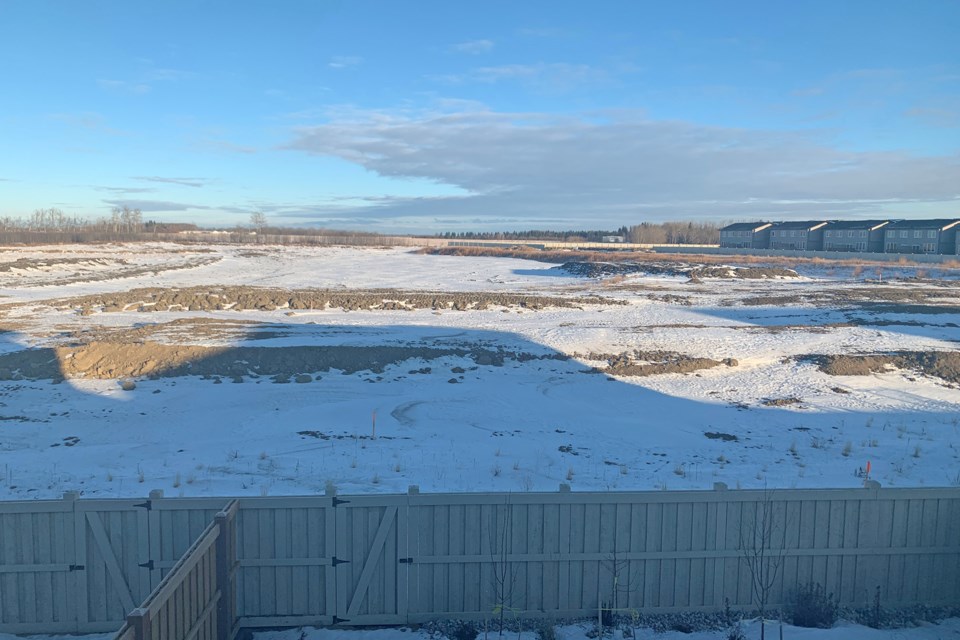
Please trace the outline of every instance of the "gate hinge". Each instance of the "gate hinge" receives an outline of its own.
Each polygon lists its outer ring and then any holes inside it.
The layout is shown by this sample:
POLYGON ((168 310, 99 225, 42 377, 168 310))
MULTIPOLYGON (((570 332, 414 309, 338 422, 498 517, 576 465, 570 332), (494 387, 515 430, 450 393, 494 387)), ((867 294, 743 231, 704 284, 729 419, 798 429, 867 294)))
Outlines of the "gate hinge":
POLYGON ((85 569, 85 565, 80 565, 73 564, 69 565, 68 570, 71 571, 83 570, 85 569))
POLYGON ((332 565, 334 567, 340 564, 347 563, 351 562, 349 560, 339 559, 338 558, 334 556, 331 561, 332 565))
POLYGON ((405 558, 401 558, 397 561, 402 564, 412 564, 415 560, 411 557, 407 557, 405 558))
POLYGON ((351 621, 348 619, 341 618, 335 615, 334 615, 332 619, 332 624, 335 625, 342 623, 345 623, 351 621))
POLYGON ((151 500, 148 500, 143 503, 136 504, 132 505, 135 507, 139 507, 144 508, 148 511, 152 510, 151 500))
POLYGON ((332 506, 335 507, 341 504, 349 503, 351 501, 347 500, 341 499, 335 496, 332 499, 332 506))
POLYGON ((152 559, 144 563, 141 563, 137 566, 144 568, 148 568, 146 569, 153 570, 154 568, 154 562, 152 559))

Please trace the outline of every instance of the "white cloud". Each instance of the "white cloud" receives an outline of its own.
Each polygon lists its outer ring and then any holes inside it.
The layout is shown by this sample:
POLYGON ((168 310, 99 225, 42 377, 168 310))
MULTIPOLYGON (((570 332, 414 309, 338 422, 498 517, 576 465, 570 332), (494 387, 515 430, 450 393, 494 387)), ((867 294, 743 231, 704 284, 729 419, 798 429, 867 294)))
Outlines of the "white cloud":
POLYGON ((138 209, 145 213, 168 212, 180 212, 195 209, 207 210, 212 207, 197 204, 166 201, 129 199, 114 199, 112 200, 103 200, 103 202, 110 205, 119 207, 126 206, 132 209, 138 209))
POLYGON ((134 95, 142 95, 150 92, 152 88, 148 84, 136 82, 128 82, 110 79, 98 79, 97 83, 102 89, 118 93, 122 93, 134 95))
POLYGON ((474 55, 488 52, 492 50, 495 44, 490 40, 482 39, 459 43, 453 46, 454 50, 461 53, 474 54, 474 55))
POLYGON ((135 180, 170 184, 198 188, 206 186, 210 181, 204 178, 182 177, 143 176, 134 176, 131 178, 135 180))
MULTIPOLYGON (((569 91, 580 87, 610 82, 614 78, 609 71, 583 64, 555 63, 538 63, 534 64, 511 64, 479 67, 464 74, 427 75, 428 79, 445 84, 458 85, 471 82, 475 83, 494 84, 505 82, 516 82, 539 90, 552 91, 569 91)), ((633 69, 621 69, 620 71, 630 71, 633 69)))
POLYGON ((334 56, 328 63, 328 67, 335 69, 343 69, 357 66, 363 63, 363 58, 356 56, 334 56))
POLYGON ((503 216, 520 219, 558 216, 565 219, 620 223, 638 219, 690 217, 702 218, 819 216, 877 212, 895 205, 907 210, 913 202, 960 202, 960 157, 924 157, 901 152, 850 152, 823 141, 823 133, 744 130, 646 119, 638 112, 612 112, 604 118, 482 111, 398 113, 352 111, 348 115, 334 114, 325 124, 297 127, 285 148, 344 159, 385 177, 424 179, 462 189, 470 195, 435 198, 386 198, 365 202, 381 216, 503 216))

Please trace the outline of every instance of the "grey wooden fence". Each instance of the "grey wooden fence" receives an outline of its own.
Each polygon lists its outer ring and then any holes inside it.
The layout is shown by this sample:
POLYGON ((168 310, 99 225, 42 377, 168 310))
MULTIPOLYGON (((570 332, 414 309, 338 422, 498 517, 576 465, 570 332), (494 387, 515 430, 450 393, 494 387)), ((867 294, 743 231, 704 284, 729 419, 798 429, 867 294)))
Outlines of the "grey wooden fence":
POLYGON ((236 634, 235 550, 237 501, 233 499, 213 520, 141 605, 128 614, 126 622, 116 635, 114 640, 228 640, 236 634))
MULTIPOLYGON (((751 575, 743 554, 750 548, 758 516, 769 515, 769 551, 782 564, 769 598, 772 605, 782 603, 796 585, 817 581, 848 605, 871 604, 878 586, 883 605, 960 604, 960 488, 874 489, 845 490, 709 491, 611 493, 433 494, 240 498, 237 516, 235 616, 241 626, 352 625, 396 624, 446 617, 489 619, 498 607, 522 616, 595 614, 599 605, 650 612, 722 608, 727 598, 732 607, 751 608, 751 575)), ((54 632, 112 631, 158 584, 197 539, 223 505, 224 498, 163 498, 155 492, 149 500, 74 500, 0 503, 0 632, 54 632)))

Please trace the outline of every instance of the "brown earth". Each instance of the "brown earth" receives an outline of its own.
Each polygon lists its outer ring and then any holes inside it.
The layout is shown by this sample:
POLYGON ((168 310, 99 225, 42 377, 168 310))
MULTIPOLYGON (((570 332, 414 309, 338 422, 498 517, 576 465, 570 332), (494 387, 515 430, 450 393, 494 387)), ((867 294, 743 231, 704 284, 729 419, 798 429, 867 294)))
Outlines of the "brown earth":
POLYGON ((670 351, 645 351, 636 350, 618 354, 592 353, 588 354, 583 358, 592 361, 605 360, 609 365, 597 371, 601 373, 618 376, 642 377, 672 373, 690 373, 723 365, 730 366, 737 366, 738 362, 734 359, 725 359, 721 361, 710 359, 690 356, 670 351))
POLYGON ((115 259, 88 257, 77 257, 75 258, 19 258, 12 262, 0 263, 0 273, 9 272, 15 270, 38 270, 53 266, 75 266, 79 265, 88 266, 102 266, 125 265, 130 264, 126 261, 121 259, 115 259))
MULTIPOLYGON (((21 269, 38 269, 43 266, 60 265, 78 265, 83 264, 115 267, 115 270, 80 273, 49 273, 50 282, 44 283, 61 285, 78 283, 95 282, 146 275, 211 265, 222 260, 222 256, 193 257, 180 263, 145 266, 132 265, 124 259, 91 258, 29 259, 22 258, 10 263, 0 264, 0 273, 10 271, 14 268, 21 269)), ((38 284, 35 280, 30 286, 35 286, 38 284)))
POLYGON ((811 304, 817 306, 837 306, 852 305, 880 312, 941 313, 960 313, 960 304, 949 301, 959 296, 953 287, 921 287, 913 286, 909 288, 877 286, 840 289, 833 291, 818 291, 807 294, 767 295, 728 300, 724 302, 725 307, 740 304, 744 306, 779 306, 793 304, 811 304), (902 310, 909 307, 909 311, 902 310))
POLYGON ((153 311, 275 310, 279 309, 302 310, 319 310, 335 308, 347 310, 408 310, 421 309, 484 310, 492 307, 521 308, 536 310, 550 307, 575 308, 588 304, 626 304, 626 302, 595 296, 571 298, 513 293, 483 292, 419 292, 384 289, 346 291, 314 289, 291 290, 287 289, 232 286, 199 286, 181 289, 171 288, 143 288, 124 292, 96 294, 52 301, 47 304, 63 309, 98 310, 105 312, 136 311, 148 312, 153 311))
POLYGON ((92 342, 88 344, 24 350, 0 355, 0 380, 81 378, 116 379, 145 377, 212 376, 231 377, 240 382, 243 377, 272 376, 277 382, 286 382, 303 374, 339 370, 345 373, 364 371, 382 373, 385 367, 413 359, 431 360, 447 356, 468 357, 478 365, 502 366, 505 361, 564 360, 568 358, 561 354, 538 355, 466 346, 458 348, 437 348, 418 346, 381 346, 212 347, 185 345, 171 345, 149 342, 134 344, 111 342, 92 342))
POLYGON ((900 369, 916 371, 929 376, 938 378, 951 383, 960 384, 960 352, 948 351, 932 351, 928 352, 897 352, 888 354, 866 355, 816 355, 804 356, 799 359, 817 364, 821 371, 833 376, 852 375, 866 375, 888 371, 892 367, 900 369))

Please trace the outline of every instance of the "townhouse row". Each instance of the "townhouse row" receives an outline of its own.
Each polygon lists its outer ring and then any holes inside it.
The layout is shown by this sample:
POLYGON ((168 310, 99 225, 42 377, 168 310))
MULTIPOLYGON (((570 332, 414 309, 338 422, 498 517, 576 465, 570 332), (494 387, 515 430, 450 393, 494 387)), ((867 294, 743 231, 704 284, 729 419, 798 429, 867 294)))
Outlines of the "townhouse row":
POLYGON ((960 255, 960 219, 928 219, 920 220, 800 221, 778 222, 751 222, 730 224, 720 230, 720 246, 727 248, 778 249, 787 250, 918 254, 960 255))

